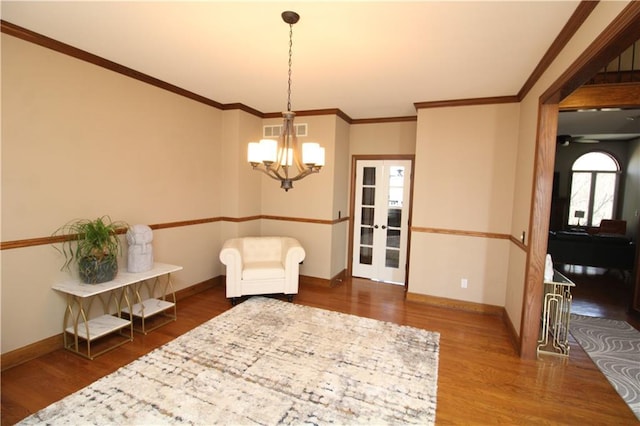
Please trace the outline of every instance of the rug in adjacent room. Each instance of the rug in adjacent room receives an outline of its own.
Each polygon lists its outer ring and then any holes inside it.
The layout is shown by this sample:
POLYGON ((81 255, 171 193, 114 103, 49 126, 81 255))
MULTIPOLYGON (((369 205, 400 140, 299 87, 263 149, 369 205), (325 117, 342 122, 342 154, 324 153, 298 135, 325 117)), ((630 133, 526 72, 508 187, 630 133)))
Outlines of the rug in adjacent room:
POLYGON ((639 420, 640 418, 640 332, 624 321, 571 314, 570 323, 570 333, 585 351, 629 406, 639 420))
POLYGON ((435 423, 439 341, 439 334, 425 330, 303 306, 263 297, 254 297, 111 374, 23 420, 23 424, 192 424, 255 424, 264 425, 287 424, 431 424, 435 423))

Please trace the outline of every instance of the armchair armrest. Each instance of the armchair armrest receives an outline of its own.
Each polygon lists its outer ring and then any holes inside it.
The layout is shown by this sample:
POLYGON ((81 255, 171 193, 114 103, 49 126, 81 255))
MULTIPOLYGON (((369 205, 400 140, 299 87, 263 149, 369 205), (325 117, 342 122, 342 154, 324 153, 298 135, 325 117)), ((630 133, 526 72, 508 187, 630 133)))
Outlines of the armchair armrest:
POLYGON ((283 265, 287 268, 291 266, 297 265, 304 260, 306 254, 304 249, 296 239, 292 238, 283 238, 282 241, 281 260, 283 265))
POLYGON ((242 239, 237 238, 226 241, 221 250, 219 256, 220 261, 227 266, 226 271, 226 279, 227 285, 239 282, 241 278, 243 265, 242 258, 242 239))

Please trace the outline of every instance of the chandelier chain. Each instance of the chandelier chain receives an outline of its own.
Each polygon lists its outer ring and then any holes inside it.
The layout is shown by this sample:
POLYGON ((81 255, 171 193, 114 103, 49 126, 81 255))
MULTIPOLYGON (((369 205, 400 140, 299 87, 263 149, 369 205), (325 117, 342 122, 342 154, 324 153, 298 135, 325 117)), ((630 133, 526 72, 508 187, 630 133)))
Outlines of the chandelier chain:
POLYGON ((287 102, 287 111, 290 112, 291 110, 291 86, 292 82, 291 78, 292 72, 292 44, 293 24, 289 24, 290 28, 289 37, 289 46, 288 69, 288 79, 287 102))

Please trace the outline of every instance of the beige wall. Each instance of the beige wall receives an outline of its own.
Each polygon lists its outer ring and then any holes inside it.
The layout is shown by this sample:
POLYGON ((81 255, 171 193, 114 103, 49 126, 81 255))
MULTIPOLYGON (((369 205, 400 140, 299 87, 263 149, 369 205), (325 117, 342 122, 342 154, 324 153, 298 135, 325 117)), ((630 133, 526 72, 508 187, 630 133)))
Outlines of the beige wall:
MULTIPOLYGON (((350 158, 349 154, 350 144, 350 125, 338 117, 336 124, 336 134, 335 138, 336 142, 335 155, 333 159, 335 166, 332 206, 332 219, 342 218, 348 215, 349 209, 348 202, 349 198, 350 184, 349 174, 350 166, 350 158)), ((348 222, 340 222, 331 227, 332 232, 330 278, 334 277, 345 269, 347 264, 348 234, 348 222)))
POLYGON ((378 155, 401 154, 409 155, 415 153, 416 146, 416 131, 417 121, 405 121, 401 122, 355 124, 350 127, 350 155, 378 155))
POLYGON ((247 145, 246 141, 259 140, 262 133, 262 119, 237 109, 224 111, 222 116, 221 143, 220 155, 210 161, 210 168, 221 168, 221 175, 229 177, 220 189, 220 197, 215 201, 219 205, 223 216, 234 217, 244 217, 258 215, 261 211, 260 173, 253 171, 247 162, 247 145))
MULTIPOLYGON (((513 200, 514 168, 518 127, 519 104, 506 104, 422 109, 418 111, 415 175, 413 206, 413 227, 425 227, 445 231, 509 234, 513 200)), ((506 286, 506 274, 509 240, 495 238, 422 232, 412 232, 409 277, 409 292, 494 305, 503 306, 506 286), (468 279, 468 289, 461 289, 461 278, 468 279)))
POLYGON ((3 228, 3 241, 48 235, 60 225, 77 216, 90 217, 106 214, 135 223, 165 222, 211 216, 220 213, 220 205, 213 196, 225 182, 219 172, 210 165, 220 154, 219 132, 222 114, 217 110, 137 81, 3 34, 2 39, 3 74, 2 101, 2 175, 3 219, 9 225, 3 228))
POLYGON ((331 278, 332 252, 332 226, 324 224, 313 224, 272 220, 262 220, 262 235, 284 235, 293 237, 297 239, 305 249, 306 255, 304 262, 300 267, 300 274, 307 276, 325 279, 331 278))
MULTIPOLYGON (((247 162, 247 141, 259 140, 262 133, 262 119, 240 110, 227 110, 222 113, 221 136, 221 151, 219 156, 211 160, 210 167, 220 169, 220 174, 227 177, 225 185, 221 185, 219 194, 211 196, 220 207, 221 216, 233 218, 243 218, 255 216, 261 214, 261 174, 253 171, 247 162)), ((225 222, 221 229, 220 237, 217 241, 218 245, 213 253, 218 253, 222 243, 228 239, 240 236, 255 235, 261 235, 261 224, 259 220, 243 222, 225 222)), ((220 262, 216 262, 216 275, 225 274, 224 267, 220 262)))
POLYGON ((466 231, 509 233, 513 198, 513 180, 518 124, 519 105, 515 103, 505 104, 422 109, 418 111, 418 121, 416 151, 416 181, 414 187, 414 226, 419 226, 466 231))

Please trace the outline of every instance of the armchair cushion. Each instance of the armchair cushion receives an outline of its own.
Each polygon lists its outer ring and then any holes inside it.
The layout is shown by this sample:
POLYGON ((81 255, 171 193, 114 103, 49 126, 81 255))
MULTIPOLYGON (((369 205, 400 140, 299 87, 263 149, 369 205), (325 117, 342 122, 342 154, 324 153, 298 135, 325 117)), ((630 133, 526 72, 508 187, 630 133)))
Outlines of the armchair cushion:
POLYGON ((256 262, 245 262, 242 272, 242 279, 245 280, 270 279, 282 279, 285 275, 285 270, 283 264, 279 261, 258 261, 256 262))

